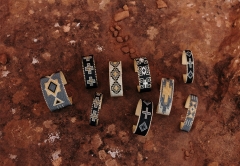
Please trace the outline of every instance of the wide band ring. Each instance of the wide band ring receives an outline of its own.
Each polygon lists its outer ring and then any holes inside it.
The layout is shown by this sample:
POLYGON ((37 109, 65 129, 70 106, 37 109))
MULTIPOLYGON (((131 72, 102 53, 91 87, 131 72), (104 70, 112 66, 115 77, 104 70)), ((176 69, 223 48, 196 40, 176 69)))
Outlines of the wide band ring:
POLYGON ((162 78, 161 83, 160 90, 160 94, 159 101, 156 113, 158 114, 169 115, 171 110, 173 100, 174 86, 174 79, 170 79, 162 78))
POLYGON ((82 63, 84 79, 86 88, 88 89, 89 88, 97 88, 98 84, 97 78, 97 74, 96 70, 95 63, 93 55, 88 55, 90 56, 82 57, 82 63))
POLYGON ((56 73, 55 73, 50 76, 47 76, 40 79, 40 83, 42 92, 46 103, 49 109, 52 111, 65 107, 69 105, 72 105, 72 98, 68 96, 64 86, 67 82, 62 72, 61 71, 56 73))
POLYGON ((114 97, 123 96, 123 92, 122 79, 122 66, 121 61, 117 62, 111 62, 110 60, 109 65, 109 79, 110 89, 110 93, 111 97, 114 97))
POLYGON ((182 57, 182 64, 185 65, 186 65, 187 71, 187 73, 185 74, 183 74, 183 79, 185 83, 192 83, 194 79, 194 60, 192 52, 189 50, 185 50, 184 52, 183 50, 182 57))
POLYGON ((142 100, 140 99, 137 105, 137 106, 136 110, 135 115, 138 116, 138 120, 137 125, 133 125, 133 133, 136 134, 144 136, 146 136, 150 128, 151 123, 153 114, 153 102, 149 101, 142 100))
POLYGON ((185 131, 189 132, 191 128, 195 117, 198 104, 198 97, 194 95, 193 96, 192 94, 188 96, 185 106, 185 108, 188 108, 187 113, 185 120, 185 121, 180 123, 180 129, 185 131))
POLYGON ((91 109, 90 120, 89 124, 93 126, 97 126, 98 125, 99 117, 98 119, 99 112, 101 108, 102 103, 103 95, 102 93, 98 93, 96 92, 94 96, 92 105, 91 109))
POLYGON ((137 86, 138 92, 146 92, 151 91, 151 79, 150 70, 147 58, 145 57, 141 57, 139 58, 135 58, 134 61, 134 68, 135 72, 138 72, 139 85, 137 86))

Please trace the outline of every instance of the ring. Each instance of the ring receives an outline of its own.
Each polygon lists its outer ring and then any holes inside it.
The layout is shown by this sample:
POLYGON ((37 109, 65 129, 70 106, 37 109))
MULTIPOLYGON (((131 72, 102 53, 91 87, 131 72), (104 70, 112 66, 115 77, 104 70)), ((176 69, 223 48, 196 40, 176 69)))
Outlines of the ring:
POLYGON ((48 108, 52 111, 62 108, 63 108, 69 105, 72 105, 72 97, 68 97, 67 93, 64 86, 65 84, 66 86, 67 82, 62 72, 61 71, 56 73, 55 73, 50 76, 47 76, 40 79, 40 83, 42 92, 46 103, 47 103, 48 108))
POLYGON ((111 62, 110 60, 109 65, 109 77, 110 89, 110 93, 111 97, 114 97, 123 96, 122 78, 122 66, 121 61, 117 62, 111 62))
POLYGON ((135 58, 134 61, 134 68, 135 72, 138 72, 139 85, 137 86, 138 92, 146 92, 151 91, 151 79, 150 70, 147 58, 146 57, 142 57, 140 58, 135 58))
POLYGON ((88 55, 90 56, 82 57, 82 63, 84 79, 86 88, 97 88, 98 85, 97 76, 96 70, 95 63, 93 55, 88 55))
POLYGON ((136 110, 135 115, 138 116, 138 120, 137 125, 133 125, 133 133, 136 134, 144 136, 146 136, 150 128, 151 123, 152 119, 153 111, 153 102, 149 101, 142 100, 140 99, 137 105, 137 106, 136 110))
POLYGON ((174 79, 170 79, 162 78, 161 83, 160 90, 160 94, 159 101, 156 113, 158 114, 169 115, 171 110, 173 100, 174 86, 174 79))
POLYGON ((90 118, 90 122, 89 124, 93 126, 97 126, 98 124, 99 119, 98 118, 99 111, 101 108, 102 103, 103 95, 102 93, 98 93, 96 92, 94 96, 91 110, 90 118))
POLYGON ((185 120, 185 121, 180 123, 180 129, 185 131, 189 132, 192 126, 196 113, 198 102, 198 97, 194 95, 193 96, 192 94, 188 96, 185 106, 185 108, 188 108, 187 113, 185 120))
POLYGON ((187 74, 183 74, 183 79, 185 83, 192 83, 194 79, 194 60, 192 52, 189 50, 185 50, 184 52, 183 50, 182 57, 182 64, 185 65, 186 65, 187 69, 187 74))

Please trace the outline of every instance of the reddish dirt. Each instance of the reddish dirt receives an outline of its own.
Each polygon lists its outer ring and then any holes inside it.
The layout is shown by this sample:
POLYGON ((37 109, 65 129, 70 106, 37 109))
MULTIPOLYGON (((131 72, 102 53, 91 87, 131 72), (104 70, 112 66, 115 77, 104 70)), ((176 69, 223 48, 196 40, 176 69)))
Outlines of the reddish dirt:
POLYGON ((240 33, 239 0, 203 2, 199 0, 193 2, 187 1, 165 1, 167 8, 158 9, 156 1, 104 0, 87 0, 83 1, 73 0, 0 0, 0 156, 0 165, 10 166, 15 165, 78 165, 82 166, 95 165, 144 165, 199 166, 208 165, 235 166, 240 165, 239 155, 240 151, 240 92, 239 88, 240 80, 239 60, 240 47, 239 43, 240 33), (172 110, 170 116, 164 116, 154 113, 150 131, 146 137, 134 135, 131 130, 133 125, 137 123, 137 118, 134 114, 139 98, 153 101, 156 109, 159 96, 160 81, 163 76, 175 79, 175 89, 172 110), (73 96, 73 105, 55 112, 50 112, 43 98, 40 86, 40 78, 58 71, 63 71, 68 82, 66 88, 69 96, 73 96), (146 56, 149 61, 153 84, 151 92, 138 93, 136 87, 138 83, 137 76, 133 69, 133 57, 146 56), (111 98, 109 93, 108 66, 108 61, 122 61, 123 67, 123 79, 124 97, 111 98), (85 89, 81 61, 81 56, 94 54, 96 64, 99 84, 97 89, 85 89), (186 115, 184 103, 191 92, 199 97, 199 103, 195 120, 191 131, 187 133, 180 130, 179 125, 186 115), (183 84, 182 75, 186 72, 185 66, 181 65, 181 54, 184 49, 192 50, 195 60, 195 79, 193 84, 183 84), (95 127, 89 126, 90 109, 95 91, 104 93, 102 108, 99 117, 99 125, 95 127), (130 16, 116 23, 113 18, 115 14, 122 11, 125 4, 128 8, 130 16), (121 29, 117 35, 122 37, 123 42, 119 43, 109 28, 118 25, 121 29))

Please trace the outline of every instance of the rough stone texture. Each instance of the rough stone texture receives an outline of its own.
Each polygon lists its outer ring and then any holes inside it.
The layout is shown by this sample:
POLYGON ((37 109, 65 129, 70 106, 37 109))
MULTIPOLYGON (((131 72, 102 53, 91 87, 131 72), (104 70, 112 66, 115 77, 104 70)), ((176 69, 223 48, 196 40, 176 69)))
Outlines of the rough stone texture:
POLYGON ((105 160, 105 159, 107 155, 105 151, 104 150, 100 150, 98 153, 99 157, 99 159, 104 160, 105 160))
POLYGON ((128 52, 130 51, 128 46, 125 46, 121 48, 122 52, 126 54, 126 53, 130 53, 128 52))
POLYGON ((125 11, 128 11, 129 9, 127 5, 124 5, 123 8, 125 11))
POLYGON ((117 37, 119 33, 118 31, 114 31, 113 34, 114 37, 117 37))
POLYGON ((240 78, 239 59, 240 49, 239 44, 240 32, 239 1, 235 0, 221 1, 165 1, 169 7, 160 10, 155 1, 125 1, 91 0, 84 1, 70 0, 0 0, 0 55, 7 54, 7 61, 5 65, 0 64, 0 132, 0 165, 51 165, 55 164, 68 165, 105 165, 106 161, 112 157, 108 153, 105 159, 100 160, 98 155, 100 150, 116 152, 117 147, 120 151, 121 158, 116 154, 115 161, 120 165, 173 165, 200 166, 207 165, 214 161, 223 166, 239 165, 240 139, 239 123, 240 115, 240 78), (175 79, 175 89, 171 114, 168 118, 154 113, 152 124, 148 135, 144 137, 132 134, 132 125, 137 123, 135 112, 137 102, 140 98, 153 101, 155 105, 158 103, 160 82, 162 77, 175 79), (50 112, 44 100, 39 83, 41 77, 49 75, 62 70, 68 83, 65 87, 69 96, 73 96, 73 105, 54 112, 50 112), (152 92, 137 93, 138 79, 133 67, 133 58, 146 56, 149 62, 152 79, 152 92), (110 98, 108 79, 108 61, 122 61, 124 97, 110 98), (98 89, 85 89, 81 61, 81 57, 90 54, 94 54, 99 84, 98 89), (186 133, 179 130, 179 122, 185 118, 187 109, 183 108, 187 97, 191 92, 199 96, 199 103, 194 123, 190 132, 186 133), (194 56, 196 72, 194 82, 188 85, 183 83, 182 74, 186 73, 186 66, 181 65, 181 56, 184 49, 191 49, 194 56), (92 100, 95 90, 104 94, 102 107, 99 114, 99 125, 95 127, 88 125, 92 100), (120 34, 123 38, 129 34, 128 43, 118 43, 109 29, 110 25, 115 30, 115 24, 121 27, 120 34), (118 22, 113 19, 115 14, 123 11, 122 6, 126 3, 129 9, 129 17, 118 22), (130 48, 134 48, 137 52, 124 56, 121 48, 127 45, 130 48), (116 134, 112 135, 106 133, 107 129, 110 124, 115 124, 116 134), (62 150, 59 159, 52 160, 52 153, 58 150, 62 150), (65 33, 63 27, 69 24, 70 30, 65 33), (186 149, 190 154, 190 158, 184 157, 186 149), (32 63, 35 58, 39 63, 32 63), (75 45, 69 42, 75 40, 75 45))
POLYGON ((116 38, 117 42, 122 43, 123 42, 123 38, 119 36, 119 37, 116 38))
POLYGON ((157 0, 157 7, 160 8, 167 8, 167 4, 162 0, 157 0))
POLYGON ((121 27, 117 25, 115 27, 116 30, 120 31, 121 29, 121 27))
POLYGON ((114 159, 108 159, 105 163, 106 166, 118 166, 117 161, 114 159))
POLYGON ((108 126, 107 129, 107 134, 114 135, 116 134, 116 129, 115 124, 112 124, 108 126))
POLYGON ((114 20, 116 21, 120 21, 128 17, 129 17, 129 11, 124 11, 120 12, 116 14, 115 13, 114 20))

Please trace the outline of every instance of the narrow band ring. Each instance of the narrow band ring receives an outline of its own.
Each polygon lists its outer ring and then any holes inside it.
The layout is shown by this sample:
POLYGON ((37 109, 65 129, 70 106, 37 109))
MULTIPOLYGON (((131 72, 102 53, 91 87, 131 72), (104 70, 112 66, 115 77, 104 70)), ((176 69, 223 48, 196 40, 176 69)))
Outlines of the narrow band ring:
POLYGON ((88 55, 90 56, 82 57, 82 63, 83 73, 84 77, 85 85, 87 89, 92 88, 96 88, 98 87, 97 74, 96 70, 95 63, 93 55, 88 55))
POLYGON ((192 52, 189 50, 185 50, 184 52, 183 50, 182 57, 182 65, 186 65, 187 73, 182 75, 184 76, 183 77, 184 83, 192 83, 194 79, 194 60, 192 52))
POLYGON ((91 109, 90 120, 89 124, 93 126, 97 126, 98 125, 99 117, 98 119, 99 112, 101 108, 102 103, 103 95, 102 93, 98 93, 96 92, 94 96, 92 105, 91 109))
POLYGON ((134 61, 134 68, 135 72, 138 72, 138 75, 139 85, 137 86, 138 92, 146 92, 151 91, 151 77, 150 70, 147 58, 145 57, 141 57, 139 58, 135 58, 134 61))
POLYGON ((47 76, 40 79, 40 83, 42 92, 46 103, 50 111, 55 111, 55 110, 63 108, 69 105, 72 105, 72 97, 68 97, 66 90, 64 86, 65 84, 66 86, 67 82, 62 72, 60 72, 62 71, 55 73, 50 76, 47 76))
POLYGON ((135 115, 138 116, 138 120, 137 125, 133 125, 133 133, 136 134, 144 136, 146 136, 150 128, 151 123, 153 114, 153 102, 149 101, 141 100, 141 98, 138 102, 136 110, 135 115))
POLYGON ((162 78, 161 83, 160 90, 160 94, 159 101, 156 113, 158 114, 169 115, 171 110, 173 100, 174 86, 174 79, 170 79, 162 78))
POLYGON ((110 89, 110 93, 111 97, 114 97, 123 96, 122 75, 122 65, 121 61, 117 62, 111 62, 110 60, 109 65, 109 79, 110 89))
POLYGON ((192 95, 192 94, 188 96, 185 106, 185 108, 188 108, 187 113, 185 120, 185 121, 180 123, 180 128, 181 130, 189 132, 191 128, 195 117, 198 104, 198 97, 196 95, 192 95))

